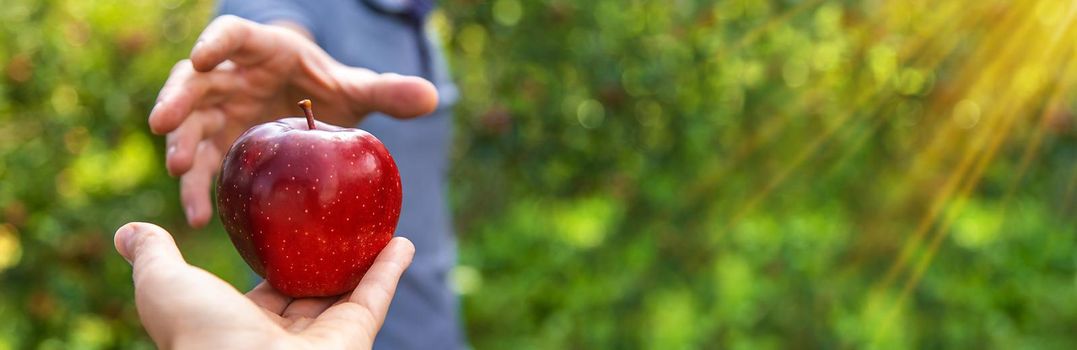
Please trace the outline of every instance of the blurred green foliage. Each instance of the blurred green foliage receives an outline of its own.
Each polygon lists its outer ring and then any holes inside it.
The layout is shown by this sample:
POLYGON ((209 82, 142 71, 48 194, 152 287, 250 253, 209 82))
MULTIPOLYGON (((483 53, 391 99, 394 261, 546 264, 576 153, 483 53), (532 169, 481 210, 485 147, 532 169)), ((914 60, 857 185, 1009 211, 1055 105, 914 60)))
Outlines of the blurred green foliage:
MULTIPOLYGON (((446 0, 431 22, 443 40, 464 96, 457 109, 452 196, 462 255, 451 279, 462 297, 468 334, 476 348, 788 348, 792 347, 967 348, 1076 348, 1077 340, 1077 138, 1074 131, 1077 31, 1072 24, 1073 4, 1051 1, 701 1, 446 0)), ((151 348, 137 323, 127 264, 111 251, 112 230, 130 220, 154 221, 174 232, 188 260, 245 289, 250 275, 217 223, 199 233, 184 226, 175 181, 164 172, 162 138, 149 134, 144 119, 172 64, 184 56, 211 13, 212 3, 175 0, 134 1, 12 0, 0 8, 0 321, 0 348, 151 348)))

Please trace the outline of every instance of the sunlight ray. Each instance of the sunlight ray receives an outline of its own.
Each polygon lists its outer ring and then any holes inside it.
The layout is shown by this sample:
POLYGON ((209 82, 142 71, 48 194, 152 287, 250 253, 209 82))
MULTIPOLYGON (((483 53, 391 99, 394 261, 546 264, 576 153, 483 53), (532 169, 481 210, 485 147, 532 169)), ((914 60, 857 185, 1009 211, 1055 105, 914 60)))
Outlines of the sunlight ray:
MULTIPOLYGON (((935 197, 925 215, 919 222, 893 264, 888 268, 880 282, 873 286, 873 290, 887 288, 901 273, 916 250, 922 243, 924 238, 930 231, 938 217, 946 206, 958 185, 972 165, 975 158, 973 153, 965 153, 943 186, 940 193, 935 197)), ((995 52, 1013 54, 1019 50, 1018 40, 994 40, 971 56, 981 58, 990 62, 986 69, 979 70, 972 68, 964 69, 955 81, 959 82, 956 86, 967 86, 972 88, 965 96, 975 96, 974 89, 981 88, 983 82, 998 81, 991 78, 997 72, 1006 68, 1003 60, 985 58, 995 52), (980 78, 973 83, 965 84, 959 83, 972 80, 973 75, 980 78), (999 50, 994 50, 996 45, 1003 45, 999 50)), ((938 135, 944 133, 953 134, 956 130, 952 126, 939 128, 931 144, 924 148, 927 155, 918 158, 919 165, 915 165, 908 175, 915 176, 924 172, 918 169, 931 164, 940 164, 944 161, 937 158, 947 154, 944 150, 950 148, 949 140, 953 140, 954 136, 938 135)), ((1011 33, 1025 33, 1032 24, 1027 15, 1030 10, 1012 11, 1008 19, 998 26, 987 36, 994 38, 1007 37, 1011 33), (1025 20, 1015 32, 1004 28, 1012 28, 1012 21, 1025 20)), ((946 111, 943 107, 948 105, 945 100, 937 100, 931 109, 946 111)), ((975 64, 970 64, 969 67, 980 67, 975 64)))
MULTIPOLYGON (((975 165, 966 176, 958 175, 970 169, 963 168, 951 176, 950 184, 962 184, 952 199, 937 199, 937 203, 945 203, 933 208, 931 216, 936 216, 946 207, 946 214, 932 236, 926 251, 919 258, 896 299, 876 330, 872 344, 876 343, 882 334, 886 332, 902 305, 920 282, 949 232, 951 226, 958 216, 967 200, 983 178, 983 174, 994 159, 1004 140, 1013 135, 1013 126, 1032 109, 1039 105, 1047 86, 1040 82, 1033 81, 1034 86, 1029 87, 1023 86, 1020 74, 1014 83, 1000 87, 987 85, 998 79, 982 79, 972 85, 973 89, 991 89, 997 96, 1006 98, 996 98, 996 108, 989 108, 990 116, 983 118, 989 123, 968 146, 962 165, 975 158, 975 165)), ((1026 41, 1010 49, 1004 50, 1002 55, 994 55, 987 59, 991 59, 986 76, 990 77, 1008 65, 1023 67, 1031 67, 1020 63, 1033 64, 1037 67, 1061 67, 1064 74, 1070 65, 1066 60, 1072 51, 1071 45, 1062 45, 1058 42, 1049 42, 1045 45, 1035 46, 1033 42, 1026 41)), ((906 249, 883 281, 882 288, 892 282, 900 268, 911 258, 913 249, 906 249)), ((1031 19, 1025 19, 1026 23, 1021 30, 1011 32, 1011 38, 1019 38, 1029 34, 1031 19)), ((931 230, 918 231, 915 240, 931 230)), ((1057 95, 1060 89, 1056 89, 1052 95, 1057 95)), ((1034 74, 1022 70, 1019 73, 1034 74)), ((1020 40, 1005 40, 1012 43, 1020 40)), ((1004 41, 1006 36, 997 38, 1004 41)), ((935 223, 933 218, 927 223, 935 223)))

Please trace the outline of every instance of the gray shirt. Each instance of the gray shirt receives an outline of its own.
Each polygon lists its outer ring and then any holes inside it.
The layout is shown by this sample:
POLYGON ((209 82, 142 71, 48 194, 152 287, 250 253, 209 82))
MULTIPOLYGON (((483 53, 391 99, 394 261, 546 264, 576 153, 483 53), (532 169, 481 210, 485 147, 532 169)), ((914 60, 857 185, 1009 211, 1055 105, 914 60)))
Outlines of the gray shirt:
POLYGON ((371 114, 358 126, 379 138, 388 148, 398 165, 403 187, 403 207, 396 234, 410 238, 416 244, 416 254, 412 264, 402 277, 385 323, 375 342, 375 348, 392 349, 428 349, 463 348, 466 343, 459 324, 457 300, 448 284, 448 273, 455 263, 455 239, 452 232, 446 196, 446 174, 451 132, 451 108, 457 98, 457 93, 437 44, 405 19, 376 11, 359 0, 326 0, 315 3, 305 3, 299 0, 221 0, 219 14, 231 14, 262 23, 284 20, 295 22, 307 28, 321 47, 337 60, 350 66, 367 68, 377 72, 390 72, 408 75, 423 75, 434 83, 439 93, 439 106, 437 111, 428 116, 405 121, 393 119, 378 113, 371 114), (419 44, 428 45, 424 51, 419 44))

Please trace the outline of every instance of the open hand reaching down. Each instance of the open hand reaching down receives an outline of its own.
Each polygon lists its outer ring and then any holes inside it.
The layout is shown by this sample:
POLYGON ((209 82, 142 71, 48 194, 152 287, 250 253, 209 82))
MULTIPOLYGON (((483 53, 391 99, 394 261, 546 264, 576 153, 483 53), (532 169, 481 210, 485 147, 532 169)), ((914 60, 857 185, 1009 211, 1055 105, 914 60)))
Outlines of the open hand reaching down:
POLYGON ((236 138, 251 126, 296 114, 295 101, 310 97, 318 106, 322 121, 341 126, 354 126, 368 113, 376 111, 398 118, 411 118, 433 112, 438 102, 437 91, 432 83, 419 77, 376 73, 367 69, 347 66, 337 61, 311 40, 305 30, 288 22, 269 25, 256 23, 233 16, 220 16, 203 31, 189 57, 177 63, 159 94, 147 122, 155 134, 167 134, 166 165, 170 174, 180 177, 181 197, 189 224, 198 228, 209 222, 212 212, 210 189, 214 175, 219 171, 222 157, 236 138))

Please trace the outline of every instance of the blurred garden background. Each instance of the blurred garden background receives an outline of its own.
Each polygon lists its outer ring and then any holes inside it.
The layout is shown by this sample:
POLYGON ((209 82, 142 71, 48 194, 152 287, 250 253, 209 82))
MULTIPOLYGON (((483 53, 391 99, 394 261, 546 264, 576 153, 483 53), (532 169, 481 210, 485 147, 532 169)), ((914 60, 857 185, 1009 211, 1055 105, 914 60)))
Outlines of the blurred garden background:
MULTIPOLYGON (((473 346, 482 349, 551 348, 1077 348, 1077 3, 1052 0, 848 1, 826 0, 715 1, 665 0, 444 0, 430 22, 448 51, 463 98, 456 110, 451 195, 460 243, 460 264, 452 274, 473 346)), ((247 289, 251 276, 216 220, 207 230, 189 230, 182 219, 177 184, 163 168, 163 139, 150 134, 144 120, 171 66, 185 55, 214 10, 211 0, 6 0, 0 8, 0 349, 152 348, 136 319, 128 265, 113 252, 111 237, 117 226, 132 220, 156 221, 174 233, 189 261, 247 289)))

